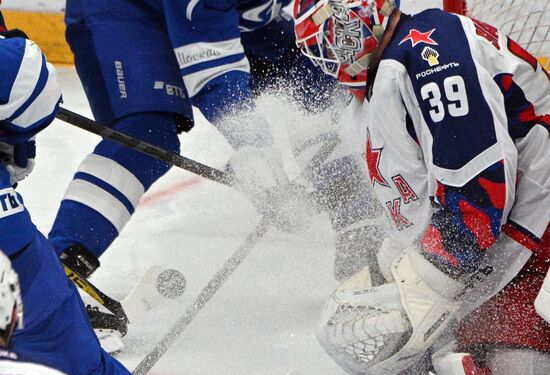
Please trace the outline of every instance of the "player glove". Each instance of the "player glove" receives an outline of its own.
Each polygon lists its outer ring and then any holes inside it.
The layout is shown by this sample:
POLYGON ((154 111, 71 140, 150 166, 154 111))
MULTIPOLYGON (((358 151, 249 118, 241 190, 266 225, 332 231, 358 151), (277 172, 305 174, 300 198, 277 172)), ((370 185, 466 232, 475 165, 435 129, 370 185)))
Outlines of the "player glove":
POLYGON ((5 38, 14 38, 18 37, 22 38, 29 39, 26 33, 23 31, 19 29, 13 29, 2 32, 0 32, 0 36, 2 36, 5 38))
POLYGON ((259 213, 270 219, 271 223, 278 229, 289 232, 295 232, 307 229, 312 210, 307 202, 307 198, 302 188, 296 184, 290 183, 283 168, 280 154, 272 147, 261 147, 245 146, 236 151, 229 161, 229 168, 234 173, 237 188, 241 190, 252 202, 259 213))
POLYGON ((10 176, 10 184, 14 185, 26 178, 33 170, 35 163, 34 159, 36 152, 36 148, 34 138, 26 142, 14 145, 11 145, 6 143, 0 142, 0 162, 7 170, 10 176))

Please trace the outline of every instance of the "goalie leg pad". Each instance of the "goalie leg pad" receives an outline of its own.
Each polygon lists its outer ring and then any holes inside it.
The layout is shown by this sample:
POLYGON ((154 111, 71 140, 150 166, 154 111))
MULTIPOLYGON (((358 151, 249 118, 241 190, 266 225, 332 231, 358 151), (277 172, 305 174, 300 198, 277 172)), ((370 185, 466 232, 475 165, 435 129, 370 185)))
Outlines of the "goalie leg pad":
POLYGON ((542 286, 535 301, 535 308, 538 314, 542 317, 548 322, 550 322, 550 270, 546 276, 542 286))
POLYGON ((318 338, 325 349, 338 364, 351 373, 370 373, 394 375, 405 369, 410 368, 422 359, 422 355, 434 342, 446 328, 459 306, 452 301, 452 297, 462 290, 462 284, 449 278, 438 270, 413 248, 409 248, 395 261, 391 269, 395 282, 372 288, 370 271, 366 268, 351 279, 340 286, 330 298, 325 308, 318 332, 318 338))
POLYGON ((415 247, 409 247, 393 264, 391 270, 395 282, 399 289, 401 302, 407 318, 412 328, 412 333, 405 344, 389 358, 371 367, 372 373, 389 374, 395 374, 414 365, 420 360, 422 355, 444 332, 457 311, 460 305, 452 300, 464 287, 461 283, 446 276, 422 256, 415 247))

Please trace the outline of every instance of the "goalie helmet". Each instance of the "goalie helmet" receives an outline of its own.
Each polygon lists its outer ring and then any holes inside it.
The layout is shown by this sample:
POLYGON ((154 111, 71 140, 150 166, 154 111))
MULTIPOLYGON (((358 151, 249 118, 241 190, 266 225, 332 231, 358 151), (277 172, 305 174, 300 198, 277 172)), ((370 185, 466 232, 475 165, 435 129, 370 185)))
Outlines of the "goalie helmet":
POLYGON ((390 17, 398 5, 398 0, 295 0, 294 7, 295 29, 297 43, 303 54, 309 58, 327 74, 333 76, 342 84, 353 90, 364 90, 367 79, 367 70, 372 61, 373 53, 379 45, 389 22, 390 17))
POLYGON ((17 273, 12 268, 10 260, 4 253, 0 251, 0 330, 2 333, 7 344, 8 344, 15 328, 23 328, 23 305, 20 292, 20 287, 17 273))

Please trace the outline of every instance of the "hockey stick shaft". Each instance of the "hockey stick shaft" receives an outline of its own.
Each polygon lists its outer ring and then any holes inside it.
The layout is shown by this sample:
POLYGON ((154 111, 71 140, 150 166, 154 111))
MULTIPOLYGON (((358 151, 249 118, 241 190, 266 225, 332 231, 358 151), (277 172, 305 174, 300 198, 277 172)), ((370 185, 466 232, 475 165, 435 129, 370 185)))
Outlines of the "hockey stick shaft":
POLYGON ((105 307, 118 317, 118 318, 124 320, 127 324, 128 318, 121 303, 116 300, 111 298, 102 292, 91 283, 85 278, 65 264, 63 264, 64 269, 67 276, 75 285, 86 293, 103 306, 105 307))
POLYGON ((267 231, 271 223, 264 217, 255 229, 232 255, 226 261, 222 267, 202 290, 193 303, 189 306, 185 312, 170 329, 164 337, 154 348, 138 365, 134 370, 132 374, 139 375, 143 375, 148 373, 151 368, 155 365, 162 356, 185 329, 193 320, 198 313, 215 294, 220 288, 226 280, 237 268, 267 231))
POLYGON ((64 108, 60 108, 56 116, 59 119, 72 125, 128 147, 174 166, 181 168, 200 176, 227 185, 233 185, 233 180, 231 174, 206 165, 185 157, 179 154, 165 150, 159 147, 143 141, 131 136, 112 129, 104 125, 64 108))
MULTIPOLYGON (((264 216, 255 229, 232 255, 226 261, 222 267, 202 290, 196 299, 170 329, 168 332, 146 357, 140 362, 133 372, 134 375, 143 375, 148 373, 185 329, 193 320, 198 313, 215 294, 230 276, 248 255, 253 248, 268 230, 272 222, 264 216)), ((304 174, 315 173, 327 159, 339 143, 339 138, 336 133, 332 133, 322 140, 323 144, 306 168, 304 168, 304 174)))

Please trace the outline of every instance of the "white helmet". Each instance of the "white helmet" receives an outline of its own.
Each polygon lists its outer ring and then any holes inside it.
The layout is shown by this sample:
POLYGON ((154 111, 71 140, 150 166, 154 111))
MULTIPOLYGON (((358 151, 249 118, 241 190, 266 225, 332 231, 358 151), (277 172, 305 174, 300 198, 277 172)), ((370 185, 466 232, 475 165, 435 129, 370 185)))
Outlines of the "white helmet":
POLYGON ((14 270, 9 259, 4 253, 0 251, 0 329, 2 332, 6 341, 9 342, 11 336, 16 327, 21 329, 23 325, 23 305, 20 292, 20 287, 17 273, 14 270))

